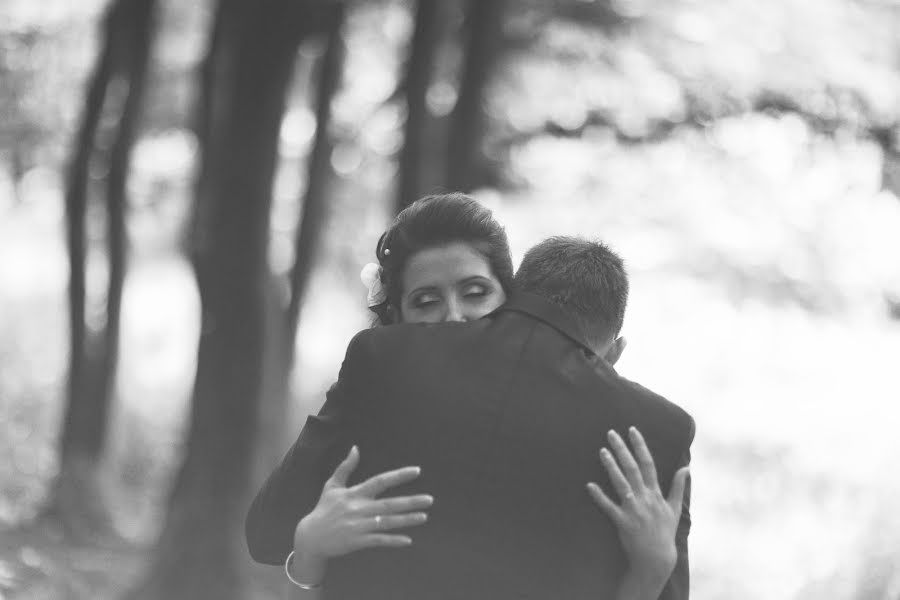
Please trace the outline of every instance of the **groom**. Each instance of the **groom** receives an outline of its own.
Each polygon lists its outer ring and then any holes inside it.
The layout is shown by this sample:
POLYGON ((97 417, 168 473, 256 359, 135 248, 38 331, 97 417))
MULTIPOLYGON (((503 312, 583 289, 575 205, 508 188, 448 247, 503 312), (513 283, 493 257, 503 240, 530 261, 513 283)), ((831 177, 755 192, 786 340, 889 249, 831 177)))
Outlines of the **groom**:
MULTIPOLYGON (((628 566, 615 526, 591 501, 584 484, 596 480, 610 498, 618 497, 595 452, 610 430, 624 432, 633 425, 644 433, 664 491, 670 487, 676 470, 687 463, 695 426, 689 415, 661 397, 618 376, 611 366, 625 346, 619 335, 629 286, 620 259, 603 245, 571 238, 552 238, 529 250, 515 278, 519 292, 490 316, 466 324, 410 325, 365 330, 351 342, 339 377, 319 415, 309 419, 298 441, 255 499, 247 519, 247 538, 252 556, 261 563, 282 564, 292 548, 296 523, 314 508, 325 484, 352 444, 351 460, 360 460, 350 484, 405 464, 421 465, 421 476, 392 490, 398 494, 433 494, 428 523, 410 531, 414 545, 404 550, 362 550, 329 561, 324 597, 380 599, 486 599, 525 598, 548 599, 613 598, 628 566)), ((688 598, 687 534, 690 526, 687 493, 676 537, 677 564, 660 597, 673 600, 688 598)))

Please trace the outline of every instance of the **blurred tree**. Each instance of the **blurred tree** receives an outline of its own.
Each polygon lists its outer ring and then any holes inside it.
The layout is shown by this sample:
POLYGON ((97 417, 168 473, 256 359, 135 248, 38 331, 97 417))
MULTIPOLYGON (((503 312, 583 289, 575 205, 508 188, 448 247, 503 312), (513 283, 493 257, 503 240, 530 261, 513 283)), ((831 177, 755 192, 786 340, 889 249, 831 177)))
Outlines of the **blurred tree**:
POLYGON ((465 35, 463 69, 457 100, 452 114, 448 145, 446 185, 448 189, 469 192, 490 179, 484 171, 485 161, 481 146, 487 121, 484 105, 486 88, 503 47, 502 31, 506 0, 469 0, 465 17, 465 35))
POLYGON ((425 175, 431 161, 431 150, 436 146, 430 138, 433 128, 428 109, 427 97, 438 54, 441 38, 441 26, 446 16, 447 4, 440 0, 417 0, 414 29, 408 52, 405 75, 401 84, 406 105, 406 120, 404 130, 404 140, 399 159, 399 181, 395 207, 395 213, 400 211, 432 188, 434 182, 429 182, 425 175))
POLYGON ((324 48, 309 79, 315 89, 315 105, 316 127, 312 145, 305 163, 306 187, 298 201, 301 208, 294 239, 294 262, 289 273, 289 293, 285 307, 282 282, 273 278, 268 288, 267 358, 265 362, 265 379, 261 395, 260 421, 258 427, 260 443, 256 449, 253 488, 260 485, 283 456, 289 410, 291 375, 293 371, 297 329, 308 283, 315 265, 328 211, 329 191, 333 170, 330 161, 334 145, 329 126, 332 120, 332 101, 340 83, 345 52, 342 30, 345 10, 341 3, 333 3, 325 25, 324 48))
POLYGON ((81 124, 69 170, 66 189, 67 224, 70 267, 69 305, 70 317, 70 355, 67 403, 60 444, 60 471, 54 497, 48 512, 61 518, 64 524, 80 533, 93 534, 107 530, 105 506, 97 486, 96 469, 105 444, 108 415, 117 363, 121 300, 125 271, 126 238, 125 233, 126 181, 140 113, 155 23, 156 0, 114 0, 105 16, 103 46, 90 81, 81 124), (86 313, 86 215, 92 177, 105 183, 108 275, 105 320, 98 330, 90 330, 86 313))
POLYGON ((269 276, 268 241, 272 185, 278 157, 279 133, 298 44, 303 38, 326 31, 334 22, 334 3, 324 0, 221 0, 218 4, 203 71, 197 120, 201 157, 191 248, 201 299, 202 325, 185 458, 174 483, 166 520, 150 571, 130 597, 155 599, 242 598, 247 559, 241 531, 252 479, 266 347, 266 313, 269 276))
POLYGON ((502 29, 507 0, 470 0, 459 3, 443 3, 430 0, 421 0, 416 4, 415 27, 409 49, 405 76, 402 84, 407 114, 404 132, 404 143, 399 159, 400 178, 395 209, 400 210, 421 196, 440 189, 469 191, 492 179, 482 148, 488 121, 484 105, 487 88, 505 45, 502 29), (440 76, 440 65, 450 53, 445 46, 458 47, 459 58, 457 67, 459 83, 452 114, 447 118, 439 118, 432 114, 429 97, 440 76), (462 17, 462 30, 455 27, 455 13, 462 17), (448 37, 452 40, 447 44, 442 43, 448 37))
POLYGON ((344 18, 344 7, 336 3, 333 13, 328 20, 325 51, 320 59, 316 98, 316 131, 307 166, 306 187, 301 203, 303 210, 295 239, 295 261, 291 271, 291 290, 287 314, 288 349, 289 355, 293 356, 294 338, 307 283, 311 272, 324 221, 328 180, 332 172, 330 162, 333 145, 328 129, 331 122, 331 104, 341 78, 344 50, 341 29, 344 18))

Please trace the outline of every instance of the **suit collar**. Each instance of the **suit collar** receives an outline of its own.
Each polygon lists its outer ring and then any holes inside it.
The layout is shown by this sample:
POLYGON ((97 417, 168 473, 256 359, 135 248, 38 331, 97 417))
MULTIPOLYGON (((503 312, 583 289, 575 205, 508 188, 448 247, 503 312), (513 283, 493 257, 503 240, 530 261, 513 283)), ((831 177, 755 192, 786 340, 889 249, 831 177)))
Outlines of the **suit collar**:
POLYGON ((558 306, 537 295, 524 292, 515 292, 508 299, 497 311, 515 311, 524 313, 544 322, 557 330, 588 351, 592 355, 596 354, 590 346, 580 328, 573 317, 558 306))

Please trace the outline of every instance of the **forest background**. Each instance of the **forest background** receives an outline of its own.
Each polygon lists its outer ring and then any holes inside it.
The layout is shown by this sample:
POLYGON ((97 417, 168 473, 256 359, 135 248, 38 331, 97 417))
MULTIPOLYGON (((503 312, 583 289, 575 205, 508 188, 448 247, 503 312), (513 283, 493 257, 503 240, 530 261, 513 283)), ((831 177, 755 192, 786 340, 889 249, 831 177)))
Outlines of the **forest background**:
POLYGON ((606 240, 626 258, 633 284, 624 333, 630 341, 619 371, 683 405, 698 421, 693 457, 692 594, 693 598, 900 600, 900 437, 900 382, 900 3, 895 0, 373 0, 79 0, 0 0, 0 456, 0 598, 277 598, 284 592, 283 572, 250 563, 239 531, 249 499, 334 380, 350 336, 370 323, 358 274, 393 213, 423 194, 443 190, 471 191, 507 225, 516 263, 530 244, 555 233, 583 235, 606 240))

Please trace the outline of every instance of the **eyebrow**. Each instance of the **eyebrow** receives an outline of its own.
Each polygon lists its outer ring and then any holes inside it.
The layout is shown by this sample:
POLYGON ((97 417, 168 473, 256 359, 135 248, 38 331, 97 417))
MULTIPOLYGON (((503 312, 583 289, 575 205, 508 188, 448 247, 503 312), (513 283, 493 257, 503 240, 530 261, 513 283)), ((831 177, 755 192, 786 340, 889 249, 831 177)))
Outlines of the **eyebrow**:
POLYGON ((477 281, 481 283, 493 284, 490 278, 479 275, 473 275, 462 280, 457 284, 461 285, 465 285, 477 281))

